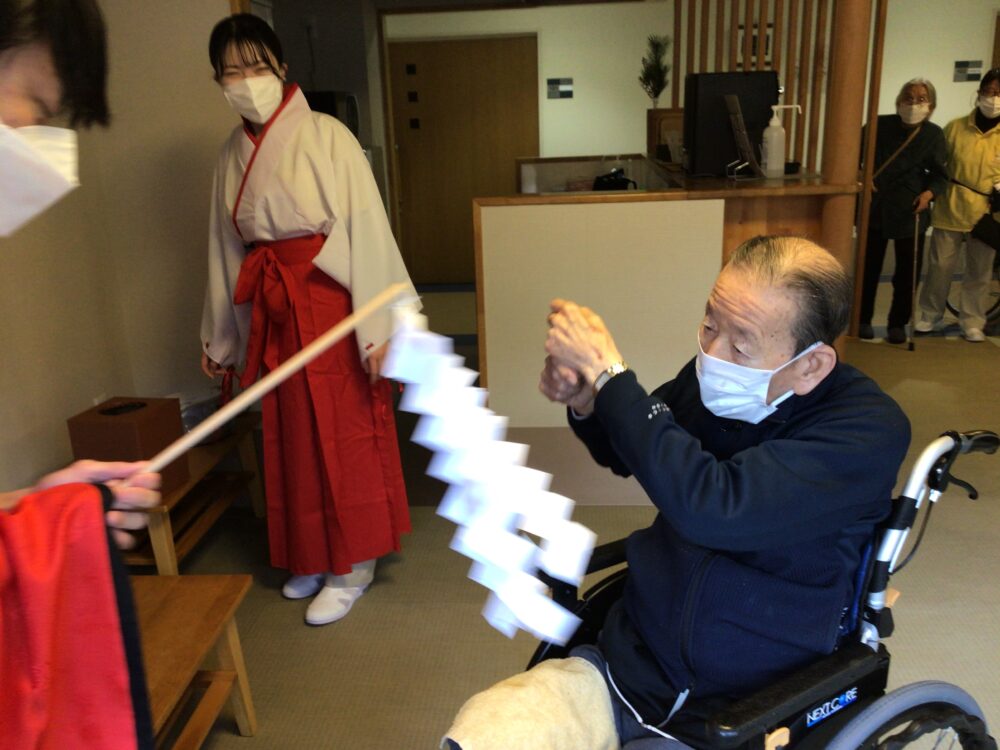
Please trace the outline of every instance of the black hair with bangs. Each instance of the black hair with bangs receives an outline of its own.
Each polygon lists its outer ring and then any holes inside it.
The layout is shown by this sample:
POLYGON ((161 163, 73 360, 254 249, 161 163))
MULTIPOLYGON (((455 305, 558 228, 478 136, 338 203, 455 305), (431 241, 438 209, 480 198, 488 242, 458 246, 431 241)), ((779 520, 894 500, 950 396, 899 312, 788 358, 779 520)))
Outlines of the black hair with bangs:
POLYGON ((0 0, 0 52, 27 44, 44 43, 49 45, 55 69, 63 89, 62 102, 72 126, 107 125, 111 119, 106 96, 107 61, 105 24, 96 0, 35 0, 29 3, 22 0, 0 0))
POLYGON ((209 57, 217 79, 221 78, 225 62, 225 54, 230 45, 234 45, 244 65, 250 65, 261 62, 267 65, 275 75, 282 77, 278 69, 284 62, 281 44, 273 29, 261 18, 251 14, 243 13, 230 16, 217 23, 212 31, 209 43, 209 57), (275 63, 271 62, 272 55, 275 63))
POLYGON ((986 72, 979 83, 978 91, 982 92, 991 83, 1000 80, 1000 67, 996 67, 986 72))

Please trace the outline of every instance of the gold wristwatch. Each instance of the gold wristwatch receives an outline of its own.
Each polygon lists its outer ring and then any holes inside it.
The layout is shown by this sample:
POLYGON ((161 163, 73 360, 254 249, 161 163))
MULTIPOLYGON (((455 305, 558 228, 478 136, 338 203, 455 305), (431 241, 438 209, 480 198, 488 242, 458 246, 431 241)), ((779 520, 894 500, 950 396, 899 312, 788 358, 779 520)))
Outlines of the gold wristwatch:
POLYGON ((593 390, 595 397, 599 392, 610 379, 627 371, 628 366, 623 359, 614 363, 609 367, 598 375, 593 384, 593 390))

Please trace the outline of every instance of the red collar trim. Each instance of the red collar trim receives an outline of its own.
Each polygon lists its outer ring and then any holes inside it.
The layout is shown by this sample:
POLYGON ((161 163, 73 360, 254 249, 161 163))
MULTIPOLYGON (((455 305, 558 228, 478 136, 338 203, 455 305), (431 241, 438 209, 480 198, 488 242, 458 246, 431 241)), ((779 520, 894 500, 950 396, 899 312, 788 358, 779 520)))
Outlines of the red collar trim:
POLYGON ((259 135, 255 136, 249 128, 249 123, 244 117, 244 132, 254 145, 254 150, 247 164, 231 214, 232 223, 236 232, 245 242, 246 240, 239 228, 237 220, 237 214, 243 195, 247 180, 253 166, 261 145, 271 126, 277 119, 299 88, 297 84, 285 85, 284 96, 282 102, 272 116, 264 125, 259 135))
POLYGON ((244 132, 254 145, 258 147, 272 124, 280 115, 295 93, 299 88, 297 84, 293 83, 284 85, 283 99, 281 103, 269 120, 265 123, 259 134, 255 134, 252 129, 252 123, 243 117, 244 132))

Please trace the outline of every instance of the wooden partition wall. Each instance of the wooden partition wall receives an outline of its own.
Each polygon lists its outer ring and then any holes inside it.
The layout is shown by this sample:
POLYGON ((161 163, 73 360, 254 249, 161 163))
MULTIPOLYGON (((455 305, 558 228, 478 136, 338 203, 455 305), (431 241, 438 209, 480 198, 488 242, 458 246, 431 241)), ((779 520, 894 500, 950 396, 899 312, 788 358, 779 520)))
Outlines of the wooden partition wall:
POLYGON ((816 172, 821 151, 821 125, 827 90, 835 1, 831 0, 674 0, 671 84, 672 108, 681 107, 684 77, 687 73, 761 70, 775 70, 784 89, 781 104, 800 104, 802 115, 785 110, 783 116, 787 137, 787 160, 801 162, 805 171, 816 172), (749 26, 751 33, 743 33, 749 26))

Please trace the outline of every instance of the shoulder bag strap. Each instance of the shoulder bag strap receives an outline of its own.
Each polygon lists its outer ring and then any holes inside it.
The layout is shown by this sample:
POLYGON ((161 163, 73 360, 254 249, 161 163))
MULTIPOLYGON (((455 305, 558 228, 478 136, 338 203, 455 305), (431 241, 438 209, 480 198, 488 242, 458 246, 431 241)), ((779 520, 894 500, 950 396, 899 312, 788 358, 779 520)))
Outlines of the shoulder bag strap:
POLYGON ((921 124, 911 133, 897 149, 895 152, 888 157, 872 176, 872 181, 874 181, 889 165, 913 140, 918 134, 922 128, 921 124))

